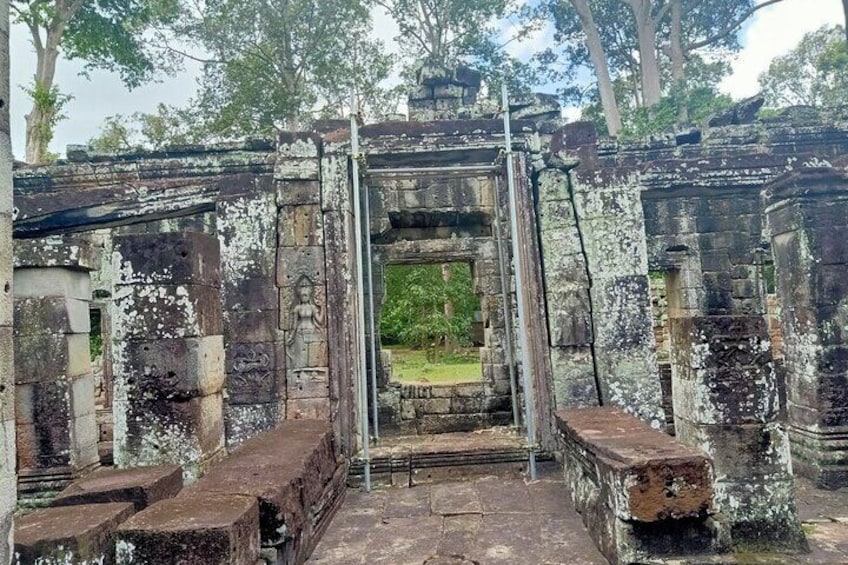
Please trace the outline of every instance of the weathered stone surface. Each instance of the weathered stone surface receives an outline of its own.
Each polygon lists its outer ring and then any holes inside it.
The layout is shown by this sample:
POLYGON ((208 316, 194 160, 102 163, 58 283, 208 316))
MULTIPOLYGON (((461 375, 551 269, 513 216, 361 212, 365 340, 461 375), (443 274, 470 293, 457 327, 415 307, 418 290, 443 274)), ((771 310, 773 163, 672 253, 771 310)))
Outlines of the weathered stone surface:
POLYGON ((89 273, 62 268, 19 268, 14 270, 14 296, 19 297, 62 297, 81 300, 91 300, 90 278, 89 273))
POLYGON ((116 265, 114 284, 119 285, 131 284, 136 285, 201 285, 219 287, 221 282, 220 266, 217 258, 220 254, 219 241, 214 237, 206 234, 191 232, 180 233, 144 234, 117 237, 114 241, 114 252, 122 258, 116 265))
POLYGON ((115 531, 119 525, 130 517, 134 511, 133 505, 128 503, 111 503, 107 504, 91 504, 69 507, 51 508, 38 510, 16 520, 14 535, 15 564, 42 563, 99 563, 108 564, 121 563, 115 557, 115 531))
POLYGON ((210 286, 190 285, 129 285, 117 288, 113 297, 115 316, 112 325, 115 339, 122 340, 142 340, 154 338, 182 338, 218 335, 223 333, 220 290, 210 286))
POLYGON ((183 487, 182 470, 178 465, 163 465, 154 467, 140 467, 129 469, 119 469, 101 470, 76 481, 54 498, 50 506, 75 506, 88 504, 128 502, 133 504, 135 511, 139 511, 159 501, 176 496, 183 487))
POLYGON ((294 538, 305 528, 309 510, 319 499, 324 487, 330 480, 338 465, 329 424, 317 421, 301 420, 283 422, 276 430, 265 433, 246 441, 226 459, 215 466, 199 481, 181 493, 178 500, 203 498, 213 494, 231 494, 249 496, 259 500, 263 545, 277 545, 294 538))
POLYGON ((602 553, 613 563, 641 562, 683 552, 721 551, 727 546, 729 532, 712 517, 716 511, 713 501, 713 475, 710 460, 703 452, 687 447, 635 418, 616 409, 603 407, 561 411, 557 413, 557 423, 562 439, 566 478, 576 509, 581 512, 585 524, 602 553))
POLYGON ((225 380, 224 367, 224 348, 222 335, 204 337, 150 340, 127 342, 123 352, 126 355, 124 369, 130 371, 135 377, 137 386, 142 394, 152 394, 164 399, 182 400, 221 392, 225 380))
POLYGON ((61 267, 83 271, 93 271, 99 269, 101 260, 100 250, 88 236, 76 234, 50 236, 45 238, 32 240, 17 240, 14 245, 14 268, 38 268, 61 267))
POLYGON ((117 533, 116 551, 118 562, 127 564, 172 563, 226 563, 236 565, 255 565, 259 555, 259 517, 258 504, 254 498, 240 495, 207 493, 201 497, 169 499, 158 502, 135 515, 120 527, 117 533))
POLYGON ((91 331, 89 307, 89 301, 62 297, 21 297, 14 300, 15 335, 20 336, 70 334, 87 334, 91 331))

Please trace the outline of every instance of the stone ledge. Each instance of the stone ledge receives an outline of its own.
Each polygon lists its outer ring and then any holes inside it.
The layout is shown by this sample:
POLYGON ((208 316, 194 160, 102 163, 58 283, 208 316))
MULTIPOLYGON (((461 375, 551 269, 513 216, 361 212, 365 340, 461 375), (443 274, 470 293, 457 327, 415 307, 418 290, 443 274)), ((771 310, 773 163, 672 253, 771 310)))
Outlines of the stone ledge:
POLYGON ((130 503, 111 503, 109 504, 90 504, 68 507, 49 508, 36 511, 16 519, 14 535, 15 547, 15 564, 42 563, 115 563, 114 531, 119 525, 133 514, 135 508, 130 503))
POLYGON ((259 435, 246 441, 223 461, 212 467, 207 474, 192 486, 182 491, 176 500, 194 500, 214 496, 235 495, 249 497, 258 501, 262 546, 275 549, 280 555, 306 554, 323 531, 323 525, 331 518, 344 491, 346 468, 337 457, 334 438, 329 423, 315 420, 290 420, 280 423, 277 429, 259 435))
POLYGON ((179 465, 163 465, 161 466, 103 470, 76 481, 61 493, 52 501, 51 506, 56 507, 112 502, 128 502, 133 504, 137 512, 157 502, 176 496, 183 487, 182 470, 179 465))
POLYGON ((559 411, 556 416, 565 469, 565 478, 575 506, 598 547, 611 563, 645 562, 655 558, 724 551, 729 545, 728 529, 716 519, 713 501, 713 475, 711 460, 701 452, 683 445, 632 416, 612 407, 599 407, 559 411))

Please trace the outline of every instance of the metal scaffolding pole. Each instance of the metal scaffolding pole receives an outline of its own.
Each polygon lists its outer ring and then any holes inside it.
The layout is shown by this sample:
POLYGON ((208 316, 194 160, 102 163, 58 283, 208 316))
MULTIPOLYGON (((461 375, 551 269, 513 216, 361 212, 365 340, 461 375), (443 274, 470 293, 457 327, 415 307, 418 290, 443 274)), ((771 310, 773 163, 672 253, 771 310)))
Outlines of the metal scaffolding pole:
POLYGON ((503 249, 502 230, 502 221, 500 211, 500 203, 499 199, 500 183, 497 177, 493 186, 495 214, 496 216, 494 224, 501 282, 502 303, 505 326, 506 352, 509 371, 511 397, 513 416, 513 422, 516 427, 521 426, 518 398, 516 371, 514 355, 511 316, 511 310, 509 302, 509 281, 506 269, 506 260, 503 249))
POLYGON ((508 96, 507 88, 505 84, 502 88, 502 101, 504 113, 505 151, 506 160, 510 219, 512 235, 513 264, 516 290, 516 298, 518 317, 519 340, 521 359, 525 406, 525 423, 529 452, 529 462, 531 479, 536 480, 535 435, 534 391, 531 374, 531 367, 529 357, 529 343, 526 328, 526 316, 524 299, 522 294, 524 289, 523 276, 521 268, 516 189, 515 185, 508 96))
POLYGON ((373 437, 375 442, 379 441, 379 413, 377 383, 376 346, 378 337, 375 332, 374 295, 372 256, 370 236, 370 201, 369 190, 366 185, 364 192, 365 258, 367 267, 368 289, 368 298, 369 308, 368 313, 369 329, 371 338, 370 342, 369 353, 371 368, 370 375, 373 429, 373 437))
POLYGON ((359 170, 359 146, 357 116, 358 111, 356 96, 352 93, 351 100, 351 156, 353 191, 354 222, 355 240, 358 246, 357 252, 356 275, 358 300, 357 305, 357 324, 359 332, 359 394, 362 453, 364 464, 364 487, 366 492, 370 492, 371 488, 370 463, 369 445, 370 441, 368 415, 368 403, 366 353, 365 320, 363 268, 362 237, 362 218, 359 170))

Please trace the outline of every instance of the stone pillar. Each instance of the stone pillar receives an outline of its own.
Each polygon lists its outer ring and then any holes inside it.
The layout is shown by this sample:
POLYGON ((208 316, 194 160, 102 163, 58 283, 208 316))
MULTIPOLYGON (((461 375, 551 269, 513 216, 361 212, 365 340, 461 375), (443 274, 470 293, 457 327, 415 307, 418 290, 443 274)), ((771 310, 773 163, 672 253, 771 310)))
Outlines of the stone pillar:
POLYGON ((231 448, 254 435, 274 428, 276 423, 285 419, 285 371, 282 348, 283 336, 278 329, 279 307, 278 289, 275 283, 277 234, 277 212, 275 184, 269 175, 248 184, 236 183, 226 186, 217 203, 218 233, 221 249, 222 296, 226 361, 226 379, 227 397, 225 409, 227 445, 231 448))
POLYGON ((224 454, 223 390, 224 378, 224 360, 219 270, 220 260, 218 240, 211 236, 199 233, 126 234, 115 238, 113 257, 115 276, 112 323, 114 396, 113 400, 115 465, 122 468, 167 463, 182 464, 186 483, 195 481, 212 462, 224 454))
POLYGON ((318 181, 320 150, 317 139, 301 134, 281 134, 278 145, 278 161, 275 175, 278 185, 279 222, 278 227, 277 282, 279 289, 279 328, 284 334, 286 389, 286 418, 330 420, 329 358, 327 316, 327 288, 324 240, 324 218, 318 181))
POLYGON ((715 498, 718 508, 728 519, 734 544, 749 548, 761 548, 765 550, 803 548, 806 544, 796 513, 788 439, 785 428, 778 420, 779 409, 776 381, 765 319, 762 315, 712 313, 701 287, 700 261, 697 253, 677 253, 679 270, 668 276, 669 323, 676 437, 684 443, 705 450, 713 459, 715 474, 715 498))
POLYGON ((663 425, 662 394, 657 365, 650 296, 644 219, 638 179, 627 171, 612 173, 578 168, 571 173, 580 235, 591 275, 590 295, 593 324, 595 365, 602 404, 617 406, 658 428, 663 425))
POLYGON ((93 375, 91 370, 89 338, 90 329, 89 306, 91 296, 89 271, 99 266, 99 254, 89 241, 76 237, 53 236, 43 240, 23 240, 15 244, 14 298, 15 396, 16 401, 17 457, 20 497, 29 504, 37 505, 69 484, 74 479, 99 464, 93 375))
POLYGON ((767 218, 770 227, 780 302, 787 384, 788 416, 794 468, 798 474, 811 478, 821 487, 833 489, 848 486, 848 328, 848 255, 845 244, 848 233, 848 195, 844 190, 848 183, 848 176, 842 170, 803 169, 767 188, 768 205, 767 218))
POLYGON ((9 0, 0 0, 0 563, 10 563, 12 549, 11 542, 12 518, 16 505, 15 446, 12 325, 12 159, 9 114, 9 0))
POLYGON ((593 339, 592 314, 589 293, 590 285, 585 255, 570 193, 567 168, 552 168, 543 169, 538 175, 540 238, 544 271, 554 395, 557 409, 599 405, 599 396, 595 375, 592 348, 593 339))

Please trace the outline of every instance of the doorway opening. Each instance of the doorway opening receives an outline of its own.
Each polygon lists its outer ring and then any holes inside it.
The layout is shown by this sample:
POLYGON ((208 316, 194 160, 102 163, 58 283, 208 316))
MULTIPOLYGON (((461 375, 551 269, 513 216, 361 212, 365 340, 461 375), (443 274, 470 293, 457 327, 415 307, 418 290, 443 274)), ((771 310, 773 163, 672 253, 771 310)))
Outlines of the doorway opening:
POLYGON ((408 265, 387 265, 385 271, 385 301, 381 310, 380 329, 381 349, 391 357, 391 372, 387 375, 389 381, 403 384, 448 385, 481 381, 482 373, 479 348, 484 341, 480 299, 475 292, 470 263, 453 263, 408 265))

